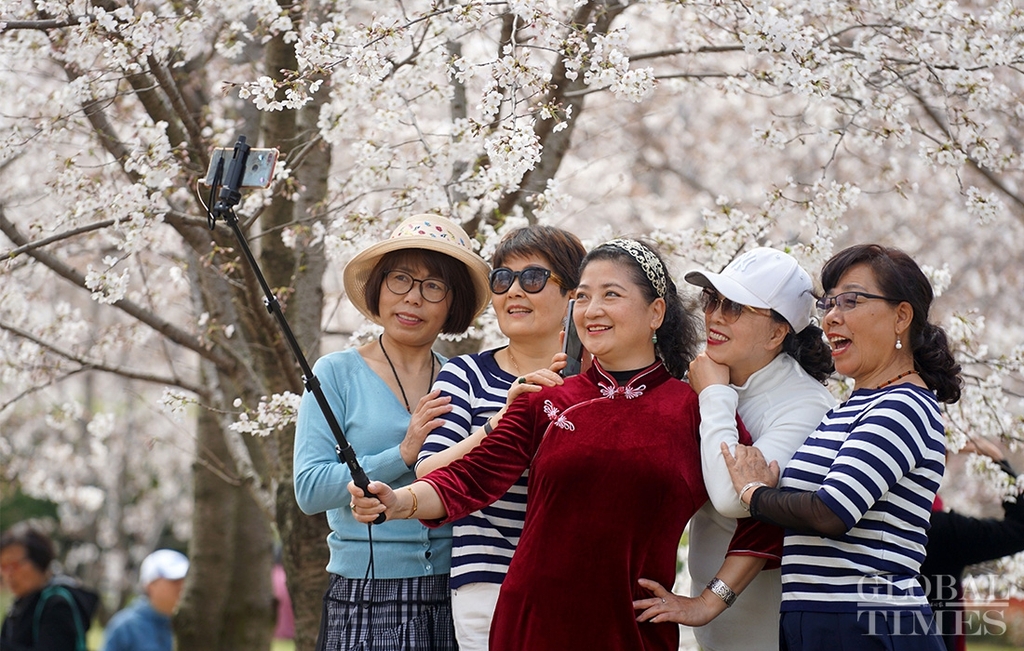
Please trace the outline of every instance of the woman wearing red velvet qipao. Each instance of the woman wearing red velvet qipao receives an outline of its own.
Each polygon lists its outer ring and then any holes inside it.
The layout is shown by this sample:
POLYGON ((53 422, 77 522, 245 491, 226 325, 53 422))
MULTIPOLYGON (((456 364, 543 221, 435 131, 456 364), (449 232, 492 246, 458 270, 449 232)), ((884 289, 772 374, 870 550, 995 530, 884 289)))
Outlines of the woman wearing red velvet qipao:
POLYGON ((490 636, 490 650, 677 650, 678 625, 636 622, 632 601, 648 594, 638 584, 639 577, 655 577, 666 585, 674 582, 677 544, 689 517, 708 499, 700 468, 697 395, 679 378, 695 355, 700 328, 694 316, 686 312, 661 259, 647 245, 621 238, 596 247, 583 261, 574 318, 583 343, 596 359, 588 372, 515 400, 492 433, 468 455, 396 491, 377 481, 368 487, 380 500, 364 496, 351 484, 355 519, 366 522, 385 512, 389 519, 419 518, 432 525, 459 519, 500 496, 529 467, 530 485, 523 533, 498 599, 490 636))

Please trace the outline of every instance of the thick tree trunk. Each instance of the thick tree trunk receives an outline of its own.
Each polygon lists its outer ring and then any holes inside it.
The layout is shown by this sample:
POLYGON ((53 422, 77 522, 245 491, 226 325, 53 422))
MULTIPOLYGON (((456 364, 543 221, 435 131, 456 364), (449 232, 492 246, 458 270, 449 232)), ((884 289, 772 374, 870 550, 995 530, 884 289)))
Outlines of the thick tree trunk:
POLYGON ((174 625, 178 640, 178 647, 197 651, 219 648, 221 624, 225 605, 230 597, 231 576, 235 554, 233 543, 233 524, 242 490, 240 483, 232 486, 222 473, 231 472, 224 465, 229 459, 218 419, 204 409, 197 418, 197 461, 193 467, 194 502, 193 515, 193 534, 189 550, 190 570, 174 625))
POLYGON ((322 599, 328 584, 328 576, 325 570, 329 557, 326 539, 329 529, 325 515, 307 516, 296 507, 292 482, 281 482, 278 491, 278 515, 277 522, 283 545, 282 553, 288 588, 295 617, 295 651, 312 651, 315 647, 321 615, 322 599))
MULTIPOLYGON (((245 651, 269 649, 273 634, 275 618, 273 591, 271 579, 273 558, 273 535, 270 523, 249 492, 244 489, 240 493, 236 508, 233 531, 235 554, 231 560, 232 582, 225 607, 221 642, 218 648, 223 651, 245 651)), ((182 649, 191 648, 181 644, 182 649)))
POLYGON ((189 551, 191 563, 185 590, 174 624, 179 648, 191 651, 256 651, 270 648, 273 621, 271 577, 272 536, 266 518, 245 486, 238 480, 217 415, 205 409, 200 412, 197 423, 197 460, 194 466, 194 488, 193 535, 189 551))
MULTIPOLYGON (((266 236, 261 239, 260 258, 271 286, 279 289, 284 313, 300 347, 311 365, 319 355, 323 299, 322 279, 326 264, 322 240, 316 243, 312 237, 314 225, 322 221, 322 203, 327 193, 327 184, 331 163, 331 148, 322 141, 312 140, 321 105, 326 100, 326 93, 320 93, 300 111, 288 110, 263 114, 261 127, 265 144, 280 148, 294 170, 296 184, 303 189, 295 202, 280 196, 262 212, 260 226, 266 236), (297 243, 294 250, 284 246, 280 231, 287 226, 295 230, 297 243)), ((326 539, 329 529, 324 514, 308 517, 299 510, 294 497, 292 455, 294 444, 294 427, 275 435, 277 465, 276 520, 283 547, 282 556, 295 617, 296 651, 310 651, 314 648, 321 618, 322 598, 327 586, 326 566, 329 559, 326 539)), ((267 69, 272 76, 297 67, 294 48, 279 37, 268 42, 264 55, 267 69)), ((287 369, 288 378, 266 376, 268 390, 276 392, 292 389, 301 374, 295 362, 290 356, 285 359, 264 359, 260 367, 287 369)), ((323 10, 314 1, 303 8, 313 13, 323 10)))

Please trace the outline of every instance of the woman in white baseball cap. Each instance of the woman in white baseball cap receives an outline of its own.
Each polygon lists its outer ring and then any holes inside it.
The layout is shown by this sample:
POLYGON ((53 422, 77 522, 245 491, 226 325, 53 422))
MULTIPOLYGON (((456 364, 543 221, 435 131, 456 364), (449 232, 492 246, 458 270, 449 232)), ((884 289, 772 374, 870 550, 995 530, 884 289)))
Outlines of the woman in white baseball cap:
MULTIPOLYGON (((357 254, 344 269, 344 284, 350 301, 364 315, 384 330, 372 343, 322 356, 313 367, 333 411, 367 474, 402 487, 416 480, 413 466, 426 435, 443 422, 438 417, 450 410, 449 399, 430 389, 445 359, 431 350, 439 333, 462 333, 491 300, 487 265, 473 250, 470 238, 458 224, 437 215, 417 215, 404 220, 386 240, 374 244, 357 254)), ((325 595, 318 649, 356 648, 371 641, 379 649, 457 649, 452 621, 449 581, 452 527, 429 529, 415 520, 392 524, 375 537, 371 556, 368 527, 353 520, 345 487, 352 477, 347 465, 339 462, 332 433, 313 395, 305 393, 298 415, 294 453, 295 495, 300 508, 308 515, 327 511, 330 585, 325 595), (367 579, 371 557, 374 561, 373 578, 367 579)))
POLYGON ((688 380, 699 396, 702 466, 710 501, 691 518, 688 562, 694 598, 678 597, 654 582, 643 582, 656 596, 636 603, 649 608, 641 617, 658 621, 675 621, 693 626, 695 636, 703 651, 728 649, 777 650, 781 584, 779 569, 762 570, 768 560, 778 569, 778 559, 731 555, 722 566, 739 518, 750 516, 736 495, 719 446, 724 442, 732 448, 738 441, 737 412, 763 455, 784 465, 836 402, 822 383, 834 371, 830 351, 820 329, 810 323, 815 301, 811 279, 792 256, 773 248, 755 248, 737 257, 720 273, 694 271, 685 275, 686 281, 701 288, 708 348, 690 364, 688 380))

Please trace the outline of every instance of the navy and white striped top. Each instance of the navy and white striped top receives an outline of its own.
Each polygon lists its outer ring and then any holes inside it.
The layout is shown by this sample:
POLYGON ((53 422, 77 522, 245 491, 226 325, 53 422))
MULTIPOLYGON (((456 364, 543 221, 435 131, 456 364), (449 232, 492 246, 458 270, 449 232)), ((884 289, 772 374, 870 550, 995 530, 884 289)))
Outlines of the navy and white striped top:
POLYGON ((849 400, 828 412, 816 430, 797 451, 783 472, 780 488, 815 492, 848 527, 847 533, 836 539, 786 532, 782 572, 783 592, 781 610, 847 612, 866 607, 922 608, 928 604, 916 577, 924 556, 931 507, 944 470, 945 436, 938 405, 932 392, 908 383, 882 389, 854 391, 849 400))
MULTIPOLYGON (((490 505, 454 523, 451 572, 452 589, 471 583, 502 583, 522 531, 525 516, 528 471, 526 471, 505 495, 490 505)), ((442 417, 446 422, 428 435, 418 457, 420 461, 461 441, 483 426, 488 419, 505 405, 507 393, 515 377, 498 366, 494 356, 498 348, 478 353, 453 357, 441 368, 433 388, 441 390, 441 396, 451 396, 452 410, 442 417)))

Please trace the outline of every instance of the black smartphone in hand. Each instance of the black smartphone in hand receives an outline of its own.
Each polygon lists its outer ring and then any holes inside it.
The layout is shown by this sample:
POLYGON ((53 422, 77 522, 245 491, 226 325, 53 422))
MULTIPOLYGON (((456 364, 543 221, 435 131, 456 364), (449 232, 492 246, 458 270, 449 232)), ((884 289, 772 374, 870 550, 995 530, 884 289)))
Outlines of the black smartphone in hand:
POLYGON ((575 298, 569 301, 567 313, 567 321, 565 329, 565 334, 562 345, 562 352, 567 355, 566 365, 559 373, 564 377, 569 377, 580 373, 583 354, 583 347, 578 334, 573 317, 573 312, 575 304, 575 298))

